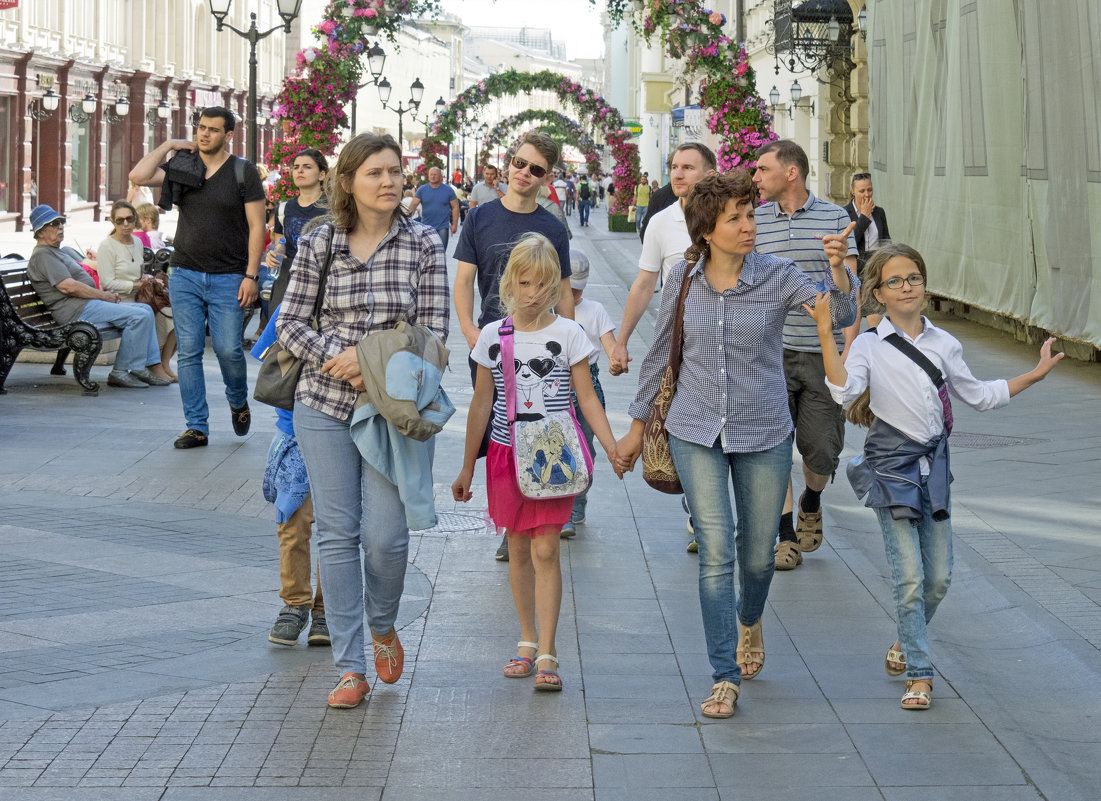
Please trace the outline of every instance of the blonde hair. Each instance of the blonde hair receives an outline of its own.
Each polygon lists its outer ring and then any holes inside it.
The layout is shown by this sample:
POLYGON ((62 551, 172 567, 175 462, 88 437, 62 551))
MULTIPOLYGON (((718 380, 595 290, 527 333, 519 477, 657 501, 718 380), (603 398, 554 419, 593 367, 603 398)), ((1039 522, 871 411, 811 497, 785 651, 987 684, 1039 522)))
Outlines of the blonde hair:
POLYGON ((136 214, 139 221, 149 219, 155 229, 159 227, 159 210, 157 206, 149 203, 144 203, 137 206, 136 210, 136 214))
POLYGON ((554 307, 559 301, 562 277, 561 266, 556 249, 547 237, 537 233, 529 233, 520 239, 513 249, 499 283, 499 294, 501 303, 511 316, 518 308, 516 290, 521 276, 527 276, 539 284, 541 291, 537 297, 542 311, 554 307))

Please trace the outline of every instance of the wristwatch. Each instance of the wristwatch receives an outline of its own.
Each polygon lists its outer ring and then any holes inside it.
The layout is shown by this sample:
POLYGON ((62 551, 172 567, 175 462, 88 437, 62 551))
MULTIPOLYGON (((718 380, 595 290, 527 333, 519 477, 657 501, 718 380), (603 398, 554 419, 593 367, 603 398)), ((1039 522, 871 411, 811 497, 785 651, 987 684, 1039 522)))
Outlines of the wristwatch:
POLYGON ((249 279, 255 282, 258 282, 258 275, 254 275, 246 274, 243 277, 249 279))

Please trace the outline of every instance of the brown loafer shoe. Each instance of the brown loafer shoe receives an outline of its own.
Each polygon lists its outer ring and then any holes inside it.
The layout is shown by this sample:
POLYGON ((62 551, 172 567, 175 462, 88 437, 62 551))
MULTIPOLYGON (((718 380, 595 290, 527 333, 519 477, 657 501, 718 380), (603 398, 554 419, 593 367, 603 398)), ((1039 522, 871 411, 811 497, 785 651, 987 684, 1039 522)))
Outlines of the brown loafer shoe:
POLYGON ((382 639, 372 633, 372 637, 374 649, 374 663, 379 679, 385 683, 392 684, 398 681, 403 671, 404 652, 396 631, 392 631, 391 636, 382 639))

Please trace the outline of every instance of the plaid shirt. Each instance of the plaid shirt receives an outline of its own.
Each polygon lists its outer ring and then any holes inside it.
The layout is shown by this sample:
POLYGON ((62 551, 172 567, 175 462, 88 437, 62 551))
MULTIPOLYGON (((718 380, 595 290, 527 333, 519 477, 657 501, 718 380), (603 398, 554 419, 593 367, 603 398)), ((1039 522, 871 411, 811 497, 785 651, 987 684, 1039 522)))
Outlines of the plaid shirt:
POLYGON ((319 373, 321 365, 375 331, 391 329, 399 320, 425 326, 446 342, 449 327, 450 301, 443 245, 436 231, 420 223, 398 217, 366 264, 350 254, 347 232, 336 228, 332 248, 332 261, 326 283, 319 330, 312 328, 311 319, 328 238, 326 226, 320 226, 299 240, 297 254, 277 321, 279 342, 304 363, 294 400, 338 419, 348 418, 358 394, 348 382, 319 373))
MULTIPOLYGON (((685 303, 683 354, 677 387, 667 418, 666 429, 680 440, 711 447, 720 437, 724 452, 760 452, 776 446, 793 432, 782 359, 782 335, 786 314, 815 299, 817 291, 830 291, 831 315, 835 325, 850 325, 855 318, 858 282, 848 269, 851 291, 845 294, 834 286, 831 272, 826 272, 826 287, 814 283, 793 261, 754 252, 746 255, 737 286, 720 293, 713 289, 704 276, 704 260, 691 267, 695 275, 685 303)), ((688 264, 682 260, 671 271, 663 293, 653 343, 642 364, 637 395, 629 410, 632 419, 647 420, 669 357, 674 308, 688 264)))

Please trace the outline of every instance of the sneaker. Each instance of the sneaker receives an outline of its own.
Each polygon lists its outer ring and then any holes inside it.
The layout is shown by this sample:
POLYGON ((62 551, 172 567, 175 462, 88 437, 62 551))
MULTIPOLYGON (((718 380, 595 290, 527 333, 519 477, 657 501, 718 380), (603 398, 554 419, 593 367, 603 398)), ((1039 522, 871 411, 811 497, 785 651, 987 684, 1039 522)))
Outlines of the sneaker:
POLYGON ((198 447, 205 447, 208 443, 208 439, 207 435, 195 429, 188 429, 174 441, 174 447, 177 449, 188 449, 198 447))
POLYGON ((126 388, 147 388, 149 384, 132 375, 126 371, 120 370, 111 370, 108 376, 107 385, 111 387, 126 388))
POLYGON ((170 380, 157 376, 147 369, 143 369, 139 370, 131 370, 130 375, 150 386, 167 386, 171 384, 170 380))
MULTIPOLYGON (((688 516, 686 523, 686 529, 688 534, 694 538, 694 525, 691 513, 687 503, 686 496, 681 495, 681 504, 684 511, 688 516)), ((692 548, 689 547, 689 552, 698 552, 692 548)))
POLYGON ((353 673, 346 673, 341 678, 340 683, 328 694, 328 705, 333 708, 347 709, 357 707, 370 691, 370 687, 365 678, 353 673))
POLYGON ((689 553, 698 553, 698 543, 697 539, 693 537, 693 539, 687 544, 686 551, 689 553))
POLYGON ((249 432, 251 421, 251 415, 247 402, 242 408, 233 408, 231 405, 231 418, 234 431, 237 436, 244 436, 249 432))
POLYGON ((502 541, 495 554, 495 560, 502 562, 509 562, 508 541, 507 537, 502 537, 502 541))
POLYGON ((331 646, 331 639, 324 615, 311 614, 312 620, 307 639, 308 646, 322 647, 331 646))
POLYGON ((572 522, 567 522, 562 528, 560 532, 560 539, 572 539, 577 533, 576 525, 572 522))
POLYGON ((305 606, 298 607, 285 605, 279 614, 275 623, 268 636, 269 642, 287 646, 292 646, 296 644, 300 634, 305 628, 309 620, 309 607, 305 606))
POLYGON ((385 683, 392 684, 397 682, 401 676, 403 670, 404 652, 396 631, 387 639, 379 639, 372 633, 374 652, 374 663, 379 679, 385 683))

